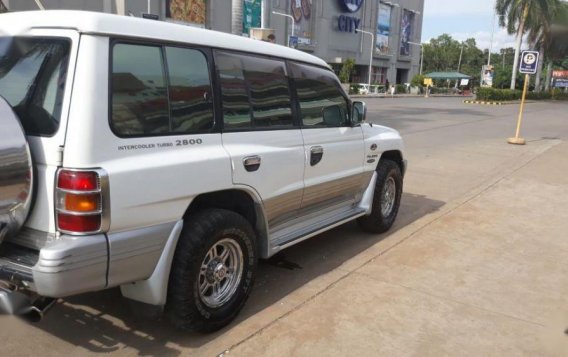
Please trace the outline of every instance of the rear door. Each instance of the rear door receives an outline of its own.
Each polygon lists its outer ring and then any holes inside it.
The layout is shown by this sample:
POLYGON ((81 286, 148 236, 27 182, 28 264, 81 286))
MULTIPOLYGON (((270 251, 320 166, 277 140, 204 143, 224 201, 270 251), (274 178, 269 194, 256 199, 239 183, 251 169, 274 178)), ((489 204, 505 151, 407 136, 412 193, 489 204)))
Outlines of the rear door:
POLYGON ((368 180, 363 172, 364 148, 362 127, 351 125, 349 113, 349 101, 344 94, 336 77, 331 71, 305 64, 291 63, 290 66, 299 106, 299 111, 302 123, 302 132, 307 160, 304 176, 305 187, 301 207, 301 215, 307 215, 317 212, 321 214, 322 210, 349 209, 360 200, 364 188, 368 180))
MULTIPOLYGON (((6 99, 18 116, 25 131, 33 156, 35 167, 35 195, 34 206, 26 223, 27 227, 46 232, 55 232, 55 226, 53 198, 55 173, 62 160, 62 148, 65 144, 66 123, 68 117, 75 66, 79 44, 79 35, 77 31, 56 29, 35 29, 16 37, 8 37, 0 35, 0 95, 6 99)), ((33 248, 39 248, 44 241, 19 242, 33 248)))
POLYGON ((222 138, 224 146, 231 158, 234 184, 247 186, 255 190, 262 198, 266 216, 270 230, 295 218, 301 203, 304 173, 304 149, 301 132, 293 117, 288 75, 285 61, 266 57, 241 54, 223 51, 216 51, 215 58, 222 98, 223 130, 222 138))

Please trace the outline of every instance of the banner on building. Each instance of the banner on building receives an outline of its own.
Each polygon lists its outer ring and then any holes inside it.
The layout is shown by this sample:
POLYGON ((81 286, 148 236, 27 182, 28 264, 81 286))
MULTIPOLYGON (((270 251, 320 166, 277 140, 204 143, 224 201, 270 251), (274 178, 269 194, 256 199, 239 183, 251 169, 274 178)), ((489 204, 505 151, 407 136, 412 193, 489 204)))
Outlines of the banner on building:
POLYGON ((243 36, 250 36, 250 30, 253 28, 261 28, 261 6, 262 0, 244 0, 243 7, 243 36))
POLYGON ((312 36, 313 28, 312 15, 313 7, 312 0, 290 0, 290 5, 291 13, 294 19, 295 25, 295 34, 290 33, 289 36, 296 36, 298 39, 298 44, 310 45, 312 36))
POLYGON ((383 54, 389 54, 389 40, 391 25, 391 6, 379 2, 378 16, 376 38, 376 50, 383 54))
POLYGON ((207 9, 206 11, 207 0, 166 0, 166 17, 173 20, 196 24, 205 25, 206 21, 207 9))
POLYGON ((400 37, 401 37, 400 44, 400 56, 411 56, 410 46, 413 30, 414 17, 414 13, 408 10, 404 9, 402 15, 400 37))

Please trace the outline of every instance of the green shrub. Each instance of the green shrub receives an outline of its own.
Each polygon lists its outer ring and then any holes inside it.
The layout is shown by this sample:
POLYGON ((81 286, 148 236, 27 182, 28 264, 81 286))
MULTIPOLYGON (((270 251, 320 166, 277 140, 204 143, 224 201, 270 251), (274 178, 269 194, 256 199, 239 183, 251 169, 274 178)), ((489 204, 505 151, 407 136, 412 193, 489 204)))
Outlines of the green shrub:
POLYGON ((526 99, 535 100, 548 100, 552 99, 552 94, 551 92, 547 92, 541 91, 543 92, 528 92, 526 96, 526 99))
POLYGON ((406 86, 402 84, 397 84, 396 87, 396 93, 401 94, 407 93, 406 92, 406 86))
POLYGON ((420 74, 416 74, 412 79, 411 82, 411 86, 418 87, 423 87, 424 79, 425 78, 424 76, 420 74))
POLYGON ((360 94, 360 90, 362 87, 361 85, 357 84, 352 84, 350 85, 349 94, 360 94))
MULTIPOLYGON (((520 90, 500 89, 484 87, 476 89, 477 100, 486 101, 507 101, 520 100, 522 96, 522 91, 520 90)), ((526 99, 533 100, 568 100, 568 94, 564 93, 560 90, 555 90, 548 92, 527 92, 526 99)))
POLYGON ((521 98, 522 92, 518 90, 502 89, 498 89, 486 87, 481 87, 477 89, 476 95, 478 100, 485 101, 508 101, 517 100, 521 98))
POLYGON ((558 88, 556 88, 551 91, 551 95, 552 99, 557 100, 563 100, 568 101, 568 92, 565 92, 558 88))
POLYGON ((452 93, 453 95, 453 88, 441 87, 431 87, 430 90, 430 94, 448 94, 452 93))

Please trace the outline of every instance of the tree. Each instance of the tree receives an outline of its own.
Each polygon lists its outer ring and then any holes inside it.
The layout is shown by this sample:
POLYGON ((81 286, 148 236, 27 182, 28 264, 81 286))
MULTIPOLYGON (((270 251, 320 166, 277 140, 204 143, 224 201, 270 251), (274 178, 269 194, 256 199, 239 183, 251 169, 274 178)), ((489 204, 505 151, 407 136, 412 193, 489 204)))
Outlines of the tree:
POLYGON ((355 60, 353 59, 347 59, 343 64, 339 74, 339 78, 342 84, 343 83, 348 83, 350 82, 350 78, 354 71, 355 64, 355 60))
POLYGON ((499 21, 501 27, 506 27, 509 33, 517 35, 514 61, 512 70, 511 89, 515 89, 515 81, 519 59, 520 48, 523 36, 527 28, 535 28, 543 21, 549 21, 553 18, 560 0, 496 0, 496 12, 500 17, 499 21))
POLYGON ((443 34, 437 38, 431 39, 430 43, 424 44, 424 69, 425 73, 431 72, 450 71, 452 72, 457 71, 460 54, 463 45, 462 62, 461 60, 460 72, 471 76, 475 81, 479 81, 481 69, 484 61, 484 53, 477 46, 475 39, 471 38, 461 42, 457 41, 447 34, 443 34))

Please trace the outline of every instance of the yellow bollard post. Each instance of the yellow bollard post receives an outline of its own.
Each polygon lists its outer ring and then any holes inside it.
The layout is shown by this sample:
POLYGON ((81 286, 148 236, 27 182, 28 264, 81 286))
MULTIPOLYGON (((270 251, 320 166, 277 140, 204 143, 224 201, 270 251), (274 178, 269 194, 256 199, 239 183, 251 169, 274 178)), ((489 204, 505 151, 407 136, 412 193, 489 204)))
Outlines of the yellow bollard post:
POLYGON ((510 144, 521 145, 525 145, 526 143, 525 139, 521 137, 519 137, 524 107, 525 99, 529 81, 529 74, 525 74, 524 85, 522 95, 520 108, 517 125, 515 137, 510 138, 506 141, 510 144))

